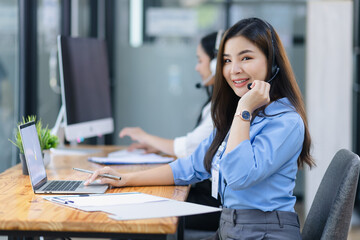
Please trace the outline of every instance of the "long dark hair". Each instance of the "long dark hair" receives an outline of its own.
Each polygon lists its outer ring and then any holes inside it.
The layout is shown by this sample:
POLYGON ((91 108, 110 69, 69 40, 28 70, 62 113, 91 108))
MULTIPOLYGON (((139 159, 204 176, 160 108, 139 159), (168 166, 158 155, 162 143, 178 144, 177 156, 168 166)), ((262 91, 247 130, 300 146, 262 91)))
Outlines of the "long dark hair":
MULTIPOLYGON (((217 32, 213 32, 209 34, 200 39, 200 44, 204 50, 207 55, 209 56, 210 60, 214 59, 216 56, 215 46, 216 44, 217 32)), ((202 111, 207 104, 211 101, 213 90, 213 86, 206 86, 205 88, 207 95, 207 99, 205 103, 203 104, 195 126, 195 128, 201 123, 202 117, 202 111)))
MULTIPOLYGON (((224 46, 227 41, 234 37, 241 36, 246 38, 254 44, 264 53, 267 58, 268 65, 267 67, 268 71, 266 80, 270 78, 273 59, 273 54, 275 54, 275 60, 280 70, 272 82, 270 93, 270 101, 272 102, 284 97, 288 98, 289 100, 303 120, 305 128, 303 147, 298 160, 298 166, 301 167, 306 163, 311 167, 315 164, 310 154, 311 139, 309 134, 306 113, 301 93, 296 81, 295 77, 283 46, 278 35, 269 23, 257 18, 247 18, 238 22, 225 32, 219 48, 213 95, 212 100, 212 107, 211 112, 216 132, 214 139, 204 158, 204 165, 207 171, 210 172, 212 160, 218 148, 224 139, 231 126, 237 105, 240 98, 236 95, 223 76, 222 71, 224 63, 222 58, 224 51, 224 46)), ((265 107, 261 107, 253 113, 253 118, 260 114, 266 115, 264 112, 265 107)))

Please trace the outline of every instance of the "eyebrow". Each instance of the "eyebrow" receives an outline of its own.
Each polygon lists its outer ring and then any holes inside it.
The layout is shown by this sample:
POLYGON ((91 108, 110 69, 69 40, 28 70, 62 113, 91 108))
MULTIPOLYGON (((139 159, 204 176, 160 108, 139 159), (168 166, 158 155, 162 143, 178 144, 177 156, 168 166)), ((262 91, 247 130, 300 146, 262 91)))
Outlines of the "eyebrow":
MULTIPOLYGON (((237 56, 239 56, 243 54, 251 52, 251 53, 254 51, 247 49, 245 50, 244 50, 238 53, 237 56)), ((227 54, 225 54, 224 52, 223 57, 227 57, 231 55, 227 54)))

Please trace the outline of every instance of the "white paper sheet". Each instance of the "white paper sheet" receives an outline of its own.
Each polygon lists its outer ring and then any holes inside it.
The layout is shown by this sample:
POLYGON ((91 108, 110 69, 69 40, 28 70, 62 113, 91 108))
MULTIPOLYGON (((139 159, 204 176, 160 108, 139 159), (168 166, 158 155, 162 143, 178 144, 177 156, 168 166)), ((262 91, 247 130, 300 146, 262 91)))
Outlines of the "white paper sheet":
POLYGON ((168 163, 174 160, 174 158, 170 157, 166 157, 156 154, 147 154, 142 150, 126 151, 128 150, 121 150, 119 151, 113 152, 108 154, 108 157, 89 157, 89 159, 87 160, 94 162, 102 164, 149 164, 164 163, 168 163))
POLYGON ((110 218, 117 220, 126 220, 143 219, 190 215, 221 211, 221 208, 210 207, 202 205, 178 201, 137 192, 130 193, 104 194, 78 195, 69 195, 49 196, 45 196, 42 198, 61 205, 78 209, 85 211, 102 211, 108 213, 110 218))
POLYGON ((129 193, 109 194, 78 195, 71 195, 55 196, 53 200, 50 196, 47 200, 58 202, 60 201, 67 202, 72 206, 81 208, 84 207, 112 206, 117 205, 138 204, 164 200, 168 200, 163 198, 151 195, 134 192, 129 193))

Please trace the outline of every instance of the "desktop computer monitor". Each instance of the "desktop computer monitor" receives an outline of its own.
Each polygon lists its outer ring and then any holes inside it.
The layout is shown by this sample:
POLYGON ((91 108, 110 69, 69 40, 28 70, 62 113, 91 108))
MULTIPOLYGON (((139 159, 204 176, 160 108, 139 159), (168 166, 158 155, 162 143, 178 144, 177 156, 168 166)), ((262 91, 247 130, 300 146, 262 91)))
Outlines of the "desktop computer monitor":
POLYGON ((111 109, 109 72, 106 43, 104 40, 93 38, 78 38, 63 36, 58 36, 58 49, 62 104, 62 108, 64 112, 63 118, 65 137, 69 142, 80 141, 85 138, 100 136, 114 132, 114 126, 111 109))

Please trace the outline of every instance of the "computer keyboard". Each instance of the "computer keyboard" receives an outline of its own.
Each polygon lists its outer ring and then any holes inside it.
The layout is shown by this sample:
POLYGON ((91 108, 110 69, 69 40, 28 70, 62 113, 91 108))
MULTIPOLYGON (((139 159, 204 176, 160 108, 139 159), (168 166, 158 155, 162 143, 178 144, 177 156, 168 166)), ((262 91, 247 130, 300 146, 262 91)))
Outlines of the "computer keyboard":
POLYGON ((47 191, 75 191, 78 186, 83 182, 81 181, 52 181, 51 183, 42 190, 47 191))

